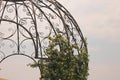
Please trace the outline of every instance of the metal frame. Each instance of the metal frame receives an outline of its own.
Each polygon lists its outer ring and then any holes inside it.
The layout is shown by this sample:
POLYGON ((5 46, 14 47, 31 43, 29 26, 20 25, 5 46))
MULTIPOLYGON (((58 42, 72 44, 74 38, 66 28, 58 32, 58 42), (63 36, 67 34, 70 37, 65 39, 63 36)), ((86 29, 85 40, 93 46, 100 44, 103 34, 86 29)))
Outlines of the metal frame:
MULTIPOLYGON (((44 52, 47 47, 49 43, 49 41, 48 37, 51 36, 56 36, 57 34, 61 34, 67 38, 69 42, 69 43, 73 43, 78 45, 80 48, 84 48, 83 47, 87 49, 87 46, 84 38, 79 26, 73 17, 66 8, 57 1, 55 0, 2 0, 0 6, 0 63, 4 61, 7 58, 11 56, 18 55, 22 55, 28 57, 34 61, 35 62, 45 59, 48 59, 44 52), (7 48, 10 51, 6 51, 7 48), (5 27, 5 31, 4 29, 5 27)), ((76 54, 80 54, 79 51, 75 50, 76 54)), ((59 47, 60 49, 60 44, 59 47)))

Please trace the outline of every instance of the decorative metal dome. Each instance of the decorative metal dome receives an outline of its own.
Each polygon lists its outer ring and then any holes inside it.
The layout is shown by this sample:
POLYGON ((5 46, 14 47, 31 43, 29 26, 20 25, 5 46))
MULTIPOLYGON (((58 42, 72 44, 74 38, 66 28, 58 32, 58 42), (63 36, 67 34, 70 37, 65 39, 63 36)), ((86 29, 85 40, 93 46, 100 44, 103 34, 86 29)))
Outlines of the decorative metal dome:
MULTIPOLYGON (((15 55, 23 55, 28 57, 36 61, 36 59, 40 59, 39 60, 48 58, 45 54, 44 52, 47 47, 49 43, 49 41, 48 37, 51 36, 55 36, 59 34, 64 35, 62 36, 66 37, 70 44, 71 43, 76 44, 80 47, 78 48, 83 48, 83 47, 87 49, 86 43, 82 33, 79 26, 73 17, 64 6, 57 1, 55 0, 1 0, 0 3, 0 62, 9 57, 15 55)), ((80 53, 76 50, 75 49, 75 54, 79 54, 80 53)))

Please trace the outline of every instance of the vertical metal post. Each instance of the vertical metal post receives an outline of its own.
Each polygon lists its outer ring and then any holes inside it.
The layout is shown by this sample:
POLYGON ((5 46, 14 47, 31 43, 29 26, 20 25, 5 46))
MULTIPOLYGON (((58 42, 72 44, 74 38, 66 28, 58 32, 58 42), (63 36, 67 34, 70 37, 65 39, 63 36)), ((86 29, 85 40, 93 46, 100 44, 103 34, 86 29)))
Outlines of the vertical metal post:
MULTIPOLYGON (((16 24, 17 26, 17 51, 19 55, 20 53, 20 42, 19 35, 20 37, 19 32, 19 26, 20 25, 16 24)), ((15 1, 15 8, 16 20, 17 24, 18 23, 18 15, 17 4, 16 6, 17 3, 15 1)))

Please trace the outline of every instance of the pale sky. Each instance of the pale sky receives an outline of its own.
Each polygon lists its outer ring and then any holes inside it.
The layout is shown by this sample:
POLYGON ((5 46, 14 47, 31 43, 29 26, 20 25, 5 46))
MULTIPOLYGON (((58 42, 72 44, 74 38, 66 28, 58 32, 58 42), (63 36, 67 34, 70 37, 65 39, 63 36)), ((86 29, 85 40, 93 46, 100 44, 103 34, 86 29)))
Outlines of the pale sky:
POLYGON ((119 54, 120 50, 120 7, 119 2, 120 4, 120 0, 70 0, 67 2, 63 4, 67 4, 67 6, 73 15, 80 26, 85 37, 86 36, 88 39, 88 46, 90 58, 90 69, 89 73, 90 73, 88 80, 120 80, 120 75, 119 77, 120 71, 120 52, 119 54))
MULTIPOLYGON (((90 73, 88 80, 120 80, 120 57, 120 15, 120 4, 119 6, 120 0, 59 0, 70 12, 74 17, 80 26, 81 29, 85 37, 87 37, 89 54, 90 56, 90 61, 89 68, 90 66, 89 75, 90 73)), ((39 73, 37 69, 33 69, 26 67, 25 67, 27 65, 24 63, 20 63, 26 61, 31 62, 29 59, 25 60, 26 58, 21 57, 17 57, 17 61, 13 56, 13 60, 12 58, 8 59, 12 62, 12 64, 6 60, 3 65, 4 69, 0 73, 0 77, 2 77, 6 78, 10 80, 37 80, 36 75, 38 78, 39 73), (25 66, 23 67, 18 67, 21 65, 25 65, 25 66), (17 72, 19 74, 13 74, 17 72), (15 63, 15 59, 16 61, 15 63), (29 79, 28 77, 29 75, 29 79)))

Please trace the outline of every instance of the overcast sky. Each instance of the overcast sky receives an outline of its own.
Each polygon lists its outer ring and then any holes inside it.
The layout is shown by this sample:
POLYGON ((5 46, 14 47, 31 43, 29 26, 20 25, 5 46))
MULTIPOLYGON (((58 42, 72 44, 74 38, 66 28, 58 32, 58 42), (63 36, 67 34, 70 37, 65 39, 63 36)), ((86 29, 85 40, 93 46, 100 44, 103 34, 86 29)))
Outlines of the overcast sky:
MULTIPOLYGON (((85 37, 87 37, 89 53, 90 57, 90 63, 89 67, 90 67, 89 73, 90 73, 88 80, 120 80, 120 39, 120 4, 119 6, 120 0, 59 0, 71 13, 74 17, 80 26, 81 29, 85 37)), ((4 67, 12 64, 7 61, 5 62, 3 67, 5 68, 4 70, 9 71, 7 74, 3 72, 4 73, 0 73, 0 77, 8 78, 10 80, 38 80, 35 77, 39 75, 38 73, 39 73, 37 69, 35 70, 29 68, 29 69, 24 67, 22 68, 18 67, 22 64, 18 63, 20 61, 21 57, 18 57, 18 62, 15 63, 14 59, 16 57, 14 57, 9 60, 13 61, 13 65, 6 69, 6 68, 4 67), (15 71, 11 71, 11 67, 12 68, 14 68, 13 66, 17 66, 15 67, 17 68, 13 69, 15 71), (17 69, 20 69, 27 70, 25 72, 17 69), (16 73, 16 70, 18 74, 15 75, 14 73, 16 73), (25 73, 24 75, 22 74, 25 73), (24 76, 28 76, 26 77, 24 76), (34 75, 36 76, 33 76, 34 75), (28 77, 29 76, 29 79, 28 77)), ((22 59, 22 61, 26 61, 26 60, 22 59)), ((31 61, 28 58, 27 61, 31 61)), ((26 65, 25 63, 24 65, 26 65)))
POLYGON ((120 4, 119 6, 120 0, 68 0, 63 4, 66 4, 67 7, 73 15, 80 26, 81 29, 85 37, 86 36, 88 39, 88 46, 90 57, 90 75, 88 80, 120 80, 120 75, 119 77, 120 71, 120 4))

